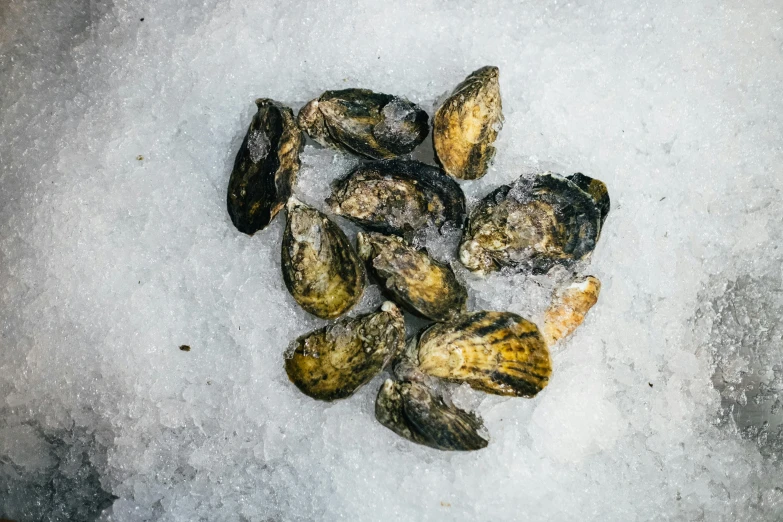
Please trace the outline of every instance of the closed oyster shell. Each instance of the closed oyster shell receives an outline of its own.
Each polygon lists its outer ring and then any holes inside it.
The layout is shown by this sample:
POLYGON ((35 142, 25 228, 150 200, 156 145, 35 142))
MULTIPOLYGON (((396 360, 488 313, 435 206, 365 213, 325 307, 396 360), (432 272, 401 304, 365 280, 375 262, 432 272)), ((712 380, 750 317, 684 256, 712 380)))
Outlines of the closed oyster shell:
POLYGON ((367 229, 384 233, 402 235, 416 231, 429 225, 441 226, 450 221, 460 228, 464 221, 466 211, 464 195, 458 184, 446 176, 438 169, 420 162, 395 159, 363 163, 359 165, 345 177, 334 184, 332 193, 327 202, 334 213, 345 217, 367 229))
POLYGON ((405 327, 402 313, 396 305, 386 301, 378 312, 355 318, 343 320, 300 337, 293 344, 293 353, 286 357, 285 368, 289 379, 305 394, 315 399, 329 401, 348 397, 378 374, 394 356, 404 347, 405 327))
POLYGON ((593 276, 586 276, 576 279, 568 286, 556 292, 551 304, 545 313, 543 331, 544 338, 550 346, 559 340, 568 336, 583 322, 588 311, 594 306, 598 299, 601 286, 600 280, 593 276))
POLYGON ((511 185, 501 186, 483 199, 471 213, 466 232, 460 247, 460 260, 470 270, 485 273, 507 266, 537 274, 545 273, 556 265, 569 266, 592 253, 598 239, 603 221, 603 210, 608 210, 608 195, 601 181, 591 180, 591 186, 603 186, 605 195, 598 201, 571 180, 552 173, 545 173, 531 179, 521 178, 511 185))
POLYGON ((483 425, 481 419, 475 415, 448 404, 437 394, 425 384, 419 382, 395 381, 387 379, 382 386, 376 399, 375 412, 377 420, 383 425, 401 436, 416 443, 441 450, 464 451, 477 450, 487 446, 488 440, 481 435, 483 425))
POLYGON ((269 99, 257 99, 256 103, 258 110, 254 117, 237 155, 228 185, 227 198, 228 212, 235 227, 241 232, 251 235, 267 226, 282 208, 291 195, 300 166, 299 154, 303 146, 303 135, 297 126, 291 109, 269 99))
POLYGON ((311 101, 300 110, 297 119, 298 125, 315 140, 323 145, 374 159, 390 158, 409 153, 426 138, 429 131, 428 116, 421 108, 406 99, 365 89, 353 89, 327 91, 317 99, 311 101))
POLYGON ((325 319, 333 319, 345 313, 359 301, 365 288, 366 278, 364 266, 341 229, 324 214, 292 197, 287 206, 287 225, 282 239, 281 262, 284 281, 290 293, 303 309, 312 314, 325 319))
POLYGON ((437 111, 433 120, 433 144, 436 158, 446 173, 458 179, 473 180, 484 176, 495 154, 495 149, 492 145, 503 122, 501 99, 499 89, 499 69, 493 66, 486 66, 475 71, 459 84, 437 111))
POLYGON ((533 397, 547 385, 551 370, 550 356, 545 342, 536 325, 513 313, 483 311, 466 315, 452 324, 435 324, 421 334, 418 345, 419 370, 429 375, 457 382, 466 382, 473 388, 493 394, 533 397))
POLYGON ((576 173, 565 178, 575 183, 580 188, 591 196, 595 202, 601 214, 601 226, 602 228, 610 209, 610 200, 607 187, 602 181, 592 178, 581 173, 576 173))
POLYGON ((393 300, 413 313, 435 321, 448 321, 454 319, 466 309, 467 291, 460 283, 450 267, 431 258, 425 250, 412 247, 401 237, 370 233, 358 233, 357 240, 359 256, 366 262, 371 274, 381 282, 384 290, 393 300))

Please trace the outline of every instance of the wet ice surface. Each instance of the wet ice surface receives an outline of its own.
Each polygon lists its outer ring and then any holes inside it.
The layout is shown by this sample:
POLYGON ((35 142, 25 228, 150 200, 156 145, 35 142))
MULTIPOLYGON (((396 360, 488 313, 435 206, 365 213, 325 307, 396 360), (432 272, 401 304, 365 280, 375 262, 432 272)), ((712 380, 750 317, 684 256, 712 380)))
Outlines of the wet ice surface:
MULTIPOLYGON (((781 265, 781 111, 783 32, 779 2, 631 2, 510 5, 498 2, 265 2, 208 0, 183 8, 173 2, 103 1, 50 2, 29 0, 0 3, 0 188, 0 314, 0 518, 58 520, 97 516, 104 520, 561 520, 778 520, 783 512, 780 436, 781 265), (279 267, 282 218, 251 239, 233 229, 225 208, 227 176, 260 96, 299 106, 328 89, 358 86, 407 97, 427 110, 471 71, 485 64, 499 65, 505 120, 494 165, 484 179, 462 184, 470 206, 494 188, 532 171, 583 172, 607 182, 613 207, 589 267, 604 284, 599 302, 573 337, 554 349, 552 383, 534 400, 498 398, 458 388, 454 403, 479 410, 492 437, 488 449, 468 454, 447 454, 409 444, 378 424, 371 413, 380 377, 349 400, 320 404, 299 393, 284 377, 283 354, 291 339, 325 323, 302 312, 284 288, 279 267)), ((484 280, 460 271, 470 288, 470 307, 513 311, 534 319, 543 311, 551 281, 496 273, 484 280)), ((298 197, 322 209, 330 181, 348 171, 355 160, 310 145, 304 152, 298 197)), ((369 311, 383 300, 373 286, 356 313, 369 311)))
POLYGON ((723 407, 720 420, 731 429, 735 429, 745 438, 756 441, 762 454, 774 460, 783 456, 783 320, 783 286, 779 277, 765 276, 759 278, 745 275, 723 285, 726 291, 705 306, 705 316, 709 317, 710 310, 714 315, 710 340, 715 359, 714 385, 720 391, 723 407))

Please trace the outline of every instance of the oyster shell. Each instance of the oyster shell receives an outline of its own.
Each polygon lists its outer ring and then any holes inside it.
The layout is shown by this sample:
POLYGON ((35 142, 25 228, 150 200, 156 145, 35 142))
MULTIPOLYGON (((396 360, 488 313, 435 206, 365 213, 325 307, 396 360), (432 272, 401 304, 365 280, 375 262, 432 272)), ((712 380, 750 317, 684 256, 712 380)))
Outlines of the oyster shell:
POLYGON ((382 283, 382 287, 390 298, 413 313, 435 321, 448 321, 454 319, 466 309, 467 291, 460 283, 450 267, 431 258, 425 250, 417 250, 400 237, 371 233, 361 233, 357 235, 358 254, 366 263, 371 273, 382 283))
POLYGON ((391 366, 392 375, 398 380, 405 381, 426 382, 436 382, 436 379, 425 374, 419 369, 418 360, 418 340, 415 336, 410 338, 406 341, 404 349, 399 352, 395 357, 391 366))
POLYGON ((300 111, 297 118, 298 125, 315 140, 323 145, 374 159, 390 158, 409 153, 425 139, 429 131, 428 116, 421 108, 405 99, 364 89, 354 89, 324 92, 318 99, 310 101, 300 111))
POLYGON ((495 149, 492 145, 503 122, 501 100, 498 81, 499 71, 497 67, 487 66, 475 71, 459 84, 437 111, 433 119, 433 145, 436 158, 446 173, 458 179, 472 180, 483 177, 495 154, 495 149))
POLYGON ((431 225, 440 226, 451 221, 460 228, 463 224, 466 210, 464 194, 457 183, 443 174, 439 169, 419 162, 395 159, 371 162, 360 164, 345 177, 334 184, 332 194, 327 200, 332 211, 353 221, 367 229, 389 234, 403 235, 431 225))
POLYGON ((269 99, 259 99, 255 102, 258 108, 236 157, 228 186, 227 197, 228 212, 235 227, 241 232, 251 235, 267 226, 281 209, 291 195, 300 166, 299 154, 303 146, 303 135, 297 126, 291 109, 269 99))
POLYGON ((608 195, 602 182, 582 176, 577 180, 583 186, 604 188, 604 194, 598 201, 571 179, 545 172, 531 179, 521 178, 511 185, 501 186, 483 199, 471 213, 459 253, 460 260, 470 270, 485 273, 507 266, 537 274, 545 273, 556 265, 569 266, 592 253, 599 236, 605 212, 609 210, 608 195))
POLYGON ((324 214, 291 197, 287 206, 287 224, 282 240, 281 263, 284 281, 290 293, 303 309, 312 314, 325 319, 333 319, 345 313, 359 301, 365 288, 366 278, 364 266, 341 229, 324 214))
POLYGON ((551 364, 547 346, 536 325, 513 313, 483 311, 465 315, 452 324, 436 324, 423 332, 418 343, 418 353, 419 369, 428 375, 453 381, 468 383, 473 388, 493 394, 532 397, 546 386, 551 372, 551 364))
POLYGON ((601 214, 601 226, 602 228, 610 209, 610 200, 607 187, 602 181, 589 177, 581 173, 574 174, 565 178, 575 183, 580 188, 591 196, 595 202, 601 214))
POLYGON ((545 313, 543 331, 544 338, 550 346, 559 340, 568 336, 583 322, 587 313, 597 301, 599 296, 601 285, 600 281, 594 276, 587 276, 576 279, 567 287, 555 293, 551 304, 545 313))
POLYGON ((329 401, 348 397, 382 370, 395 354, 404 348, 405 327, 402 313, 396 305, 387 300, 378 312, 355 318, 345 319, 300 337, 293 344, 293 353, 286 357, 285 368, 289 379, 305 394, 315 399, 329 401))
POLYGON ((377 420, 383 425, 408 440, 440 450, 468 451, 481 449, 487 446, 488 442, 480 433, 484 425, 478 416, 446 403, 442 398, 426 385, 420 382, 394 381, 388 378, 381 388, 376 399, 375 412, 377 420))

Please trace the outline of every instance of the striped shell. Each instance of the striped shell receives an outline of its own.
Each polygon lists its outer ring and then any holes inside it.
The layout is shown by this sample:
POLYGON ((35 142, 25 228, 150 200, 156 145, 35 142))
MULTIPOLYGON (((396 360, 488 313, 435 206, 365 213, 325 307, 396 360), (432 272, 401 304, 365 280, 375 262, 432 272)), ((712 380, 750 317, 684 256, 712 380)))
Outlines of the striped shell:
POLYGON ((429 328, 421 335, 418 345, 418 359, 420 371, 432 376, 458 382, 466 382, 473 388, 493 394, 533 397, 546 386, 551 372, 551 363, 547 346, 536 325, 513 313, 483 311, 465 315, 459 321, 449 324, 437 324, 429 328))

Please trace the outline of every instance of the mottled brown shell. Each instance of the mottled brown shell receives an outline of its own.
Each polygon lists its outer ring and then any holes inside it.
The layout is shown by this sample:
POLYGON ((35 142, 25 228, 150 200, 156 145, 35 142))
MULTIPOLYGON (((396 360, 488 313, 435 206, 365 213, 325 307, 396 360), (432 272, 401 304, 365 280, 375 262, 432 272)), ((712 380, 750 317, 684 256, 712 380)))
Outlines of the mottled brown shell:
POLYGON ((389 234, 403 235, 431 225, 440 226, 450 221, 460 228, 464 221, 466 211, 464 194, 457 183, 443 174, 440 169, 415 161, 397 159, 371 162, 360 164, 345 177, 334 184, 331 196, 326 200, 332 211, 349 219, 367 229, 389 234))
POLYGON ((387 301, 378 312, 360 317, 343 320, 300 337, 293 344, 293 353, 285 359, 285 368, 289 379, 305 394, 315 399, 329 401, 348 397, 378 374, 394 356, 404 347, 405 327, 402 313, 396 305, 387 301))
POLYGON ((493 66, 487 66, 473 72, 461 83, 455 89, 436 112, 433 121, 433 144, 436 158, 443 169, 449 175, 459 179, 471 180, 480 178, 486 174, 488 167, 495 155, 495 149, 492 145, 503 122, 501 99, 499 89, 499 69, 493 66))
POLYGON ((401 237, 371 233, 359 233, 357 240, 359 256, 366 262, 371 274, 380 281, 382 288, 390 298, 413 313, 437 321, 452 321, 466 309, 467 291, 458 280, 450 267, 431 258, 425 250, 412 247, 401 237))
POLYGON ((297 126, 291 109, 269 99, 257 99, 256 103, 258 110, 253 119, 237 155, 228 185, 227 198, 227 206, 232 222, 239 231, 251 235, 267 226, 282 208, 291 195, 300 166, 299 154, 303 146, 303 135, 297 126))
POLYGON ((386 427, 410 441, 440 450, 463 451, 477 450, 486 447, 488 442, 480 433, 483 427, 482 420, 475 415, 448 404, 437 394, 423 383, 393 381, 389 379, 382 386, 376 399, 375 412, 377 420, 386 427))
POLYGON ((325 146, 375 159, 390 158, 409 153, 426 138, 429 131, 428 116, 420 107, 403 98, 362 89, 353 89, 327 91, 317 99, 311 101, 300 110, 297 119, 299 126, 315 140, 325 146))
POLYGON ((544 338, 550 346, 559 340, 568 336, 583 322, 587 313, 596 303, 599 296, 601 285, 600 281, 594 276, 587 276, 576 279, 568 286, 556 292, 551 304, 545 313, 543 331, 544 338))
POLYGON ((533 397, 546 386, 551 372, 551 363, 547 346, 536 325, 513 313, 484 311, 469 314, 452 324, 436 324, 428 329, 421 335, 418 345, 419 369, 428 375, 458 382, 466 382, 473 388, 493 394, 533 397))
POLYGON ((364 266, 342 230, 324 214, 292 198, 287 205, 287 225, 282 239, 281 262, 284 281, 290 293, 301 307, 309 313, 325 319, 333 319, 345 313, 359 301, 365 288, 366 278, 364 266))
MULTIPOLYGON (((486 273, 506 266, 536 274, 546 273, 555 265, 569 266, 591 254, 600 234, 604 208, 608 212, 608 195, 605 191, 599 202, 571 180, 555 174, 545 173, 530 179, 523 177, 513 184, 500 187, 483 199, 471 213, 466 232, 460 247, 460 260, 470 270, 486 273)), ((597 180, 590 180, 594 186, 605 186, 597 180)))

